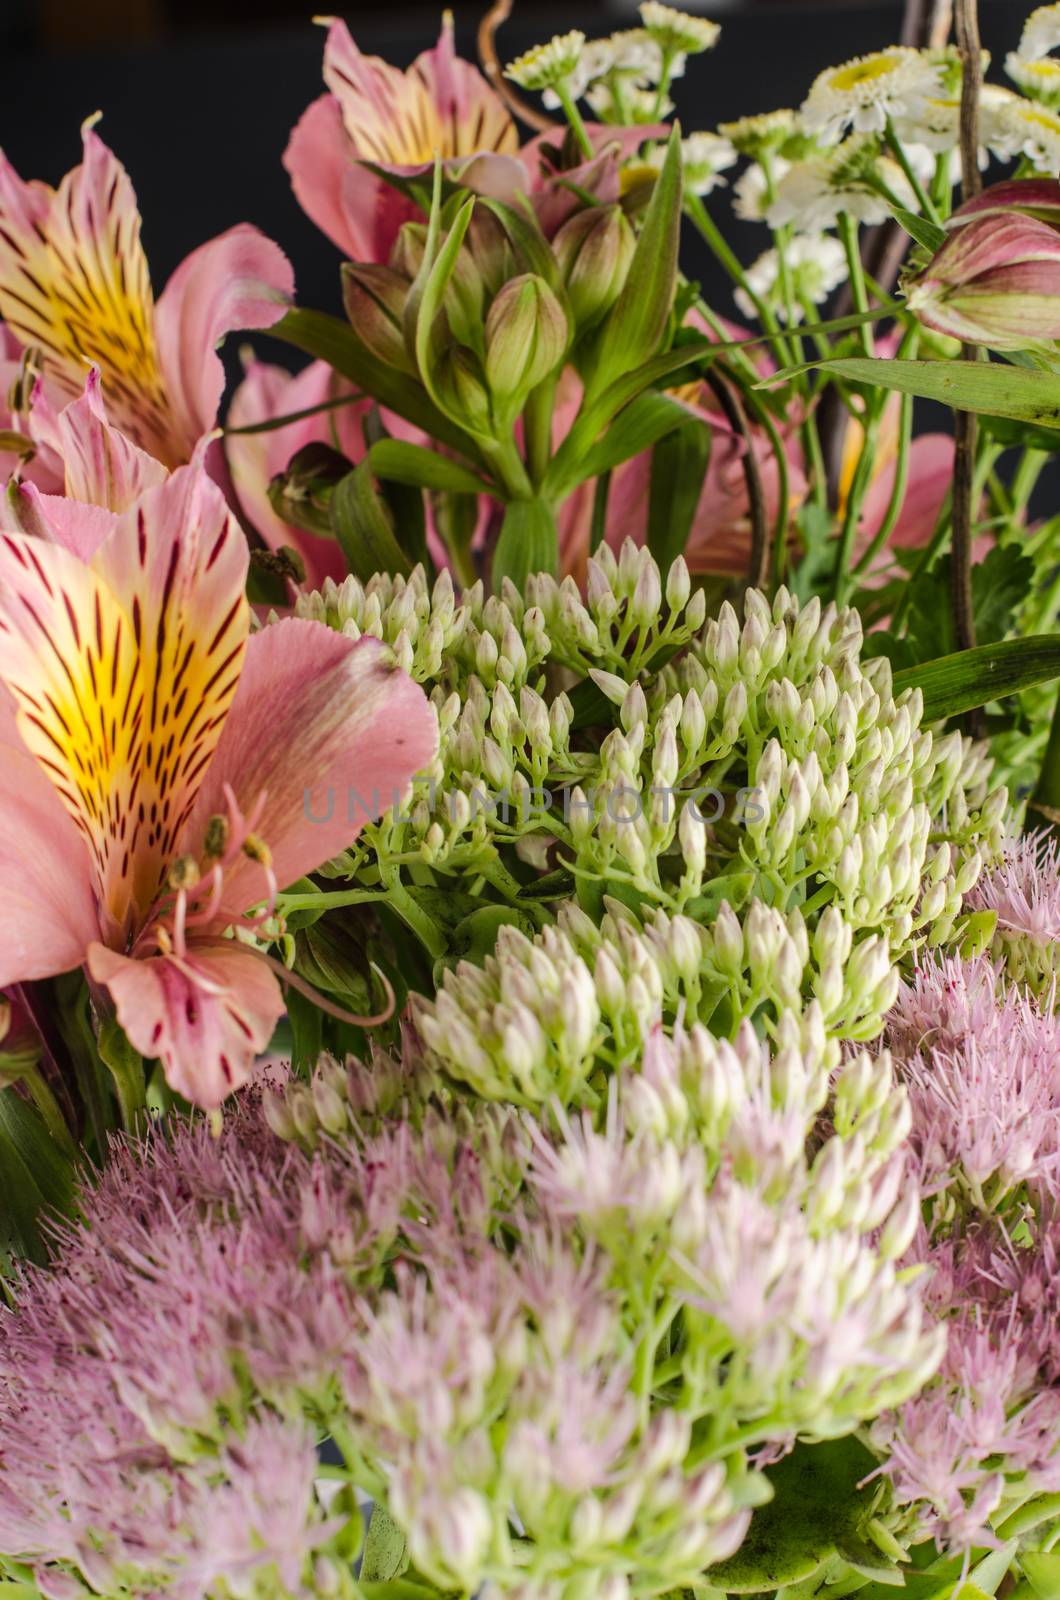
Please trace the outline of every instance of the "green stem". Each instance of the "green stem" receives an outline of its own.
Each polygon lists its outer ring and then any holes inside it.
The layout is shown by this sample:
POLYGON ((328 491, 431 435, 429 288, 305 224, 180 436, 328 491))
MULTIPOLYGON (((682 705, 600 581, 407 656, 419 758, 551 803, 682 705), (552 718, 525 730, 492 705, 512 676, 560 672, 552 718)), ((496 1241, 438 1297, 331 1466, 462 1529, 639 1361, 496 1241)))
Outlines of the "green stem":
POLYGON ((524 408, 523 416, 525 433, 527 465, 531 482, 535 488, 539 487, 550 463, 552 451, 552 424, 555 396, 558 377, 554 376, 546 379, 531 391, 524 408))
POLYGON ((432 957, 436 960, 445 953, 448 947, 447 940, 436 924, 408 892, 395 868, 383 867, 382 874, 386 888, 385 901, 416 935, 432 957))
POLYGON ((589 160, 593 159, 595 153, 587 132, 584 122, 571 94, 567 81, 565 79, 556 84, 555 91, 582 153, 589 160))
POLYGON ((1047 453, 1033 449, 1025 449, 1013 474, 1011 485, 1012 508, 1014 517, 1022 521, 1028 504, 1040 474, 1049 459, 1047 453))
POLYGON ((240 426, 225 426, 222 431, 227 435, 235 436, 273 431, 323 412, 337 409, 366 398, 362 392, 352 392, 297 411, 240 426))
MULTIPOLYGON (((875 558, 886 545, 901 513, 908 483, 909 463, 912 436, 913 396, 904 394, 900 397, 898 446, 893 487, 881 525, 868 547, 855 564, 853 571, 855 577, 870 569, 875 558)), ((918 338, 916 332, 905 335, 898 352, 899 357, 915 354, 918 338)))
MULTIPOLYGON (((841 211, 837 217, 838 231, 846 257, 853 304, 858 313, 868 312, 869 308, 864 269, 858 244, 858 234, 857 225, 846 211, 841 211)), ((875 357, 875 347, 870 323, 863 323, 859 330, 859 337, 864 355, 869 358, 875 357)))
POLYGON ((480 439, 481 448, 502 485, 509 499, 533 499, 533 489, 524 464, 516 448, 513 437, 502 439, 480 439))
POLYGON ((325 910, 387 899, 387 892, 381 889, 377 890, 357 889, 359 890, 310 893, 281 894, 277 897, 276 908, 280 914, 304 910, 325 910))
POLYGON ((895 131, 892 121, 888 118, 885 130, 885 139, 911 187, 924 216, 937 226, 941 226, 941 219, 932 201, 910 164, 903 146, 895 131))
POLYGON ((711 217, 699 196, 686 194, 685 207, 688 216, 733 282, 745 290, 753 305, 757 316, 764 329, 777 341, 778 355, 784 365, 795 365, 785 338, 781 336, 777 320, 769 308, 748 284, 744 269, 711 217))
POLYGON ((836 564, 835 597, 838 605, 845 603, 853 584, 853 574, 850 570, 850 560, 860 520, 863 502, 871 480, 873 460, 878 436, 880 416, 885 399, 875 396, 868 404, 863 426, 864 430, 861 449, 847 501, 836 564))

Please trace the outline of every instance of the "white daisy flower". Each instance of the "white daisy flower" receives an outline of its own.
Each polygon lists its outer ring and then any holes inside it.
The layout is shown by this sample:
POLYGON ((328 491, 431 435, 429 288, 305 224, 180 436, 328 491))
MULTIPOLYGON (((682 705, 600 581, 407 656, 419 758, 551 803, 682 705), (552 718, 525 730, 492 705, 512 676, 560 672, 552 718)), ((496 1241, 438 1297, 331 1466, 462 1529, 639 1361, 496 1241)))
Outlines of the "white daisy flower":
POLYGON ((941 69, 922 52, 908 47, 894 46, 822 71, 812 86, 801 110, 805 127, 827 143, 836 143, 848 129, 863 132, 884 132, 888 119, 915 118, 929 99, 942 93, 941 69))
POLYGON ((1027 58, 1016 52, 1010 52, 1006 59, 1006 73, 1028 96, 1051 105, 1060 101, 1060 60, 1047 56, 1039 58, 1027 58))
POLYGON ((1037 171, 1056 176, 1060 171, 1060 113, 1044 105, 1021 99, 1018 95, 1004 112, 1003 126, 998 132, 1008 138, 1008 156, 1025 155, 1037 171))
MULTIPOLYGON (((898 119, 896 130, 918 177, 924 179, 931 176, 934 155, 956 150, 960 141, 960 96, 929 99, 915 119, 898 119)), ((979 167, 985 169, 991 155, 1000 160, 1008 160, 1018 152, 1019 142, 1013 143, 1008 114, 1012 107, 1027 103, 1011 89, 985 82, 981 87, 979 105, 979 167)))
POLYGON ((585 34, 579 30, 572 30, 565 34, 554 36, 551 40, 526 52, 508 65, 503 74, 524 89, 531 91, 549 89, 570 79, 577 70, 586 40, 585 34))
MULTIPOLYGON (((792 282, 795 302, 793 309, 795 323, 804 319, 803 300, 820 305, 847 276, 846 254, 840 242, 828 234, 798 234, 790 241, 785 251, 785 259, 792 282)), ((777 250, 772 249, 763 253, 745 273, 749 288, 784 321, 788 317, 779 292, 779 256, 777 250)), ((741 312, 748 317, 755 316, 755 306, 750 296, 742 287, 735 290, 734 297, 741 312)))
POLYGON ((688 14, 657 0, 644 0, 638 9, 644 26, 665 50, 689 54, 702 52, 714 46, 720 33, 720 26, 707 18, 688 14))
POLYGON ((768 113, 745 117, 719 125, 719 133, 728 139, 740 154, 758 161, 763 154, 777 150, 801 130, 800 116, 793 110, 781 109, 768 113))
MULTIPOLYGON (((697 132, 681 141, 683 179, 686 191, 701 197, 726 184, 726 180, 720 176, 721 172, 733 166, 738 159, 737 151, 727 139, 711 132, 697 132)), ((646 151, 643 160, 658 171, 662 167, 666 152, 665 146, 655 143, 646 151)))
POLYGON ((888 219, 891 211, 885 199, 870 185, 870 175, 879 175, 906 208, 916 207, 912 189, 896 162, 876 159, 876 140, 854 135, 830 152, 795 163, 777 185, 775 201, 766 209, 766 219, 772 228, 792 223, 799 233, 816 233, 835 226, 841 211, 860 224, 875 225, 888 219))
POLYGON ((1019 56, 1028 61, 1046 56, 1060 45, 1060 2, 1038 6, 1028 17, 1025 23, 1018 51, 1019 56))
MULTIPOLYGON (((659 83, 662 72, 662 49, 643 27, 614 33, 608 37, 590 40, 585 44, 576 67, 566 84, 573 99, 581 99, 591 85, 605 78, 629 79, 639 86, 659 83)), ((677 55, 670 64, 670 78, 683 76, 686 58, 677 55)), ((545 107, 556 110, 562 104, 554 89, 547 89, 543 97, 545 107)))
MULTIPOLYGON (((766 208, 768 202, 766 176, 763 168, 758 162, 754 162, 745 169, 735 184, 733 190, 733 208, 736 216, 745 221, 754 222, 765 222, 766 208)), ((779 184, 792 165, 778 154, 771 158, 770 167, 774 185, 779 184)))

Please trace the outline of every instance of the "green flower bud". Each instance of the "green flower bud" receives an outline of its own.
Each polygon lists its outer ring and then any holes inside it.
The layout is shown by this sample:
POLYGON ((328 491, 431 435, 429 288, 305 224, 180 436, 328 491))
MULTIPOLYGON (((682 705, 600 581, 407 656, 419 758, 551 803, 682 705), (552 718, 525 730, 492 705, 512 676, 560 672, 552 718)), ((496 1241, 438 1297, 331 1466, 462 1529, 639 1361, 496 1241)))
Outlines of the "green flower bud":
POLYGON ((511 416, 517 414, 529 391, 555 370, 564 356, 569 340, 569 327, 563 308, 544 280, 534 274, 526 274, 508 281, 491 304, 486 323, 486 350, 485 371, 489 390, 511 416))
POLYGON ((342 268, 343 299, 348 318, 357 336, 371 354, 382 363, 408 373, 415 371, 404 342, 403 315, 409 288, 407 279, 391 268, 379 265, 345 263, 342 268))
POLYGON ((490 394, 483 379, 482 366, 472 352, 459 345, 454 345, 443 355, 435 376, 435 384, 451 413, 470 431, 478 433, 493 433, 493 422, 490 394))
POLYGON ((635 234, 618 204, 604 207, 592 207, 576 213, 563 224, 555 236, 553 246, 568 295, 576 328, 579 334, 597 325, 611 308, 625 283, 635 246, 635 234))

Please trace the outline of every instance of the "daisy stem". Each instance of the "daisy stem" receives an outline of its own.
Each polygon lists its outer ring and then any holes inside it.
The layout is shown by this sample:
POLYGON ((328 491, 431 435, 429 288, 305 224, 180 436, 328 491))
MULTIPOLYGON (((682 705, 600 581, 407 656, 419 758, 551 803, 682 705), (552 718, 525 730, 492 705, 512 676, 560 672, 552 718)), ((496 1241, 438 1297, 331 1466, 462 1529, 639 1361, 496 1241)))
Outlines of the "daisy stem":
POLYGON ((782 339, 777 321, 770 309, 748 284, 744 269, 711 217, 699 196, 687 194, 685 200, 686 213, 733 282, 747 293, 762 326, 776 342, 778 357, 784 365, 796 365, 786 340, 782 339))
POLYGON ((555 86, 555 91, 576 140, 584 156, 590 160, 594 157, 594 151, 581 115, 570 92, 568 81, 564 77, 555 86))
MULTIPOLYGON (((865 314, 869 309, 864 267, 859 248, 857 225, 847 211, 839 211, 837 219, 837 226, 846 257, 854 307, 856 312, 865 314)), ((866 322, 859 327, 858 334, 865 356, 872 359, 875 355, 875 347, 870 323, 866 322)))
POLYGON ((666 100, 676 53, 671 46, 663 46, 662 50, 660 75, 653 107, 653 116, 657 121, 660 117, 666 100))
POLYGON ((888 117, 885 130, 885 139, 911 187, 924 216, 937 226, 941 225, 939 214, 912 167, 901 142, 896 133, 892 121, 888 117))
POLYGON ((902 394, 900 402, 899 438, 894 481, 890 498, 880 527, 867 548, 854 566, 852 576, 856 577, 870 568, 877 555, 885 546, 898 521, 903 506, 908 482, 909 460, 912 432, 912 395, 902 394))

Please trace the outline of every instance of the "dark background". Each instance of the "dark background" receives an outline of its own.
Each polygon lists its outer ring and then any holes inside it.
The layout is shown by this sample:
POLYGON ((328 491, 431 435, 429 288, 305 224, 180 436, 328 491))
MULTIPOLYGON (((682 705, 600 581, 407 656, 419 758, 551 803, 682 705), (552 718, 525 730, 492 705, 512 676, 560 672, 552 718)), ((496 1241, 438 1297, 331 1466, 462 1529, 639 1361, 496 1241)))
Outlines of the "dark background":
MULTIPOLYGON (((54 183, 79 160, 81 120, 98 109, 104 113, 100 132, 130 170, 144 217, 144 237, 156 294, 185 253, 238 221, 252 221, 281 244, 293 262, 301 304, 338 310, 338 253, 299 211, 280 161, 290 130, 309 102, 323 91, 321 69, 324 29, 312 25, 313 2, 291 0, 0 0, 0 143, 21 175, 54 183)), ((745 114, 799 103, 819 69, 899 40, 903 5, 785 0, 747 0, 743 4, 705 3, 693 7, 722 22, 722 37, 715 51, 690 61, 687 75, 673 86, 678 115, 688 132, 745 114)), ((340 8, 361 48, 403 66, 435 40, 442 7, 366 0, 340 8)), ((516 0, 513 18, 498 32, 498 52, 507 60, 554 32, 577 26, 592 34, 637 24, 633 0, 562 6, 516 0)), ((983 44, 993 52, 995 79, 1035 0, 980 0, 983 44)), ((724 190, 709 201, 743 258, 750 261, 768 243, 764 228, 733 221, 724 190)), ((689 265, 721 312, 734 314, 729 287, 690 242, 689 265)), ((487 5, 455 4, 458 48, 473 57, 476 25, 487 5)))

